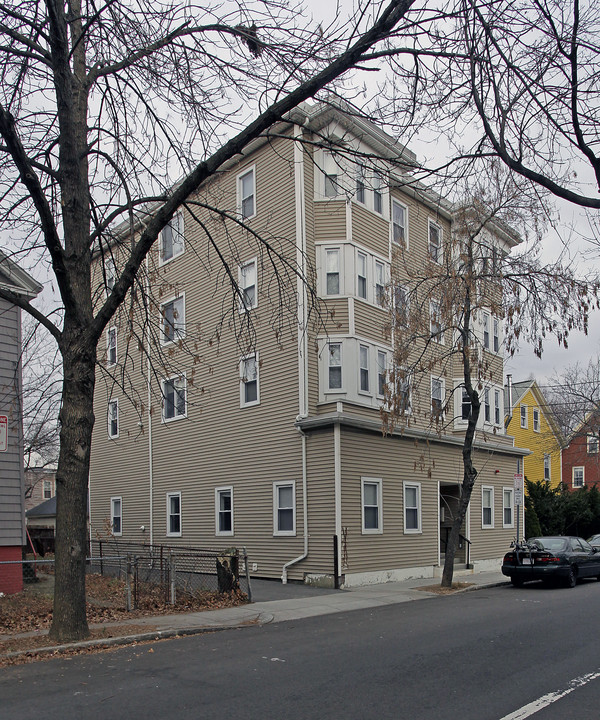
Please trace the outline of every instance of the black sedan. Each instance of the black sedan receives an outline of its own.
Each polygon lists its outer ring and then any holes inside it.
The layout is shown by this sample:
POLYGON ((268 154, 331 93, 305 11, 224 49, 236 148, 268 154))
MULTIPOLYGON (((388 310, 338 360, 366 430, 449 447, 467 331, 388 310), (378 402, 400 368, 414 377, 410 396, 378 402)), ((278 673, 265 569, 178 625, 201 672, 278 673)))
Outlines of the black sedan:
POLYGON ((600 581, 600 552, 582 538, 557 536, 532 538, 525 543, 516 543, 504 557, 502 567, 502 573, 509 577, 514 586, 521 586, 525 581, 541 580, 547 583, 560 580, 568 587, 574 587, 579 578, 588 577, 595 577, 600 581))

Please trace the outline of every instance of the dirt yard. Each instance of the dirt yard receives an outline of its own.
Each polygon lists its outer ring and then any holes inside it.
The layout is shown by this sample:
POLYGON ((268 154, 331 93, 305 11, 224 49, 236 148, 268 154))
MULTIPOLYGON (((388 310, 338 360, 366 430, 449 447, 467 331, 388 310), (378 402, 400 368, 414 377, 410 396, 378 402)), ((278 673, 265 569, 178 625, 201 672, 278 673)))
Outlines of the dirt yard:
MULTIPOLYGON (((222 594, 207 592, 192 595, 180 593, 174 606, 167 602, 164 590, 153 586, 144 586, 139 596, 137 609, 127 612, 125 582, 115 578, 95 574, 86 576, 87 608, 88 624, 102 624, 101 628, 92 629, 91 639, 119 637, 139 631, 139 627, 129 627, 126 622, 134 618, 185 612, 190 612, 229 607, 245 603, 247 599, 243 593, 222 594)), ((0 655, 15 650, 28 650, 50 645, 46 634, 52 619, 52 601, 54 589, 54 575, 38 573, 38 582, 27 584, 22 593, 0 597, 0 655), (28 637, 14 637, 27 632, 28 637)), ((149 626, 145 631, 152 632, 153 628, 149 626)))

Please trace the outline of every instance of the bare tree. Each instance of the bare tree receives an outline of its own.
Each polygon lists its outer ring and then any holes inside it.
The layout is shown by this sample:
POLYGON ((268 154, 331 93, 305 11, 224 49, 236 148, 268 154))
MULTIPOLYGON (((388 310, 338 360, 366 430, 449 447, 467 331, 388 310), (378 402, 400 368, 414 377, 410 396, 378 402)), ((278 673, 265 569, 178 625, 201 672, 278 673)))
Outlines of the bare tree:
POLYGON ((591 433, 598 434, 599 409, 600 405, 600 358, 597 354, 589 360, 587 364, 578 362, 553 375, 548 386, 545 390, 545 394, 548 400, 565 436, 572 438, 579 435, 591 433))
POLYGON ((478 181, 471 180, 469 190, 453 209, 452 238, 443 251, 423 266, 414 264, 405 252, 397 259, 392 278, 393 311, 392 316, 395 367, 384 417, 387 426, 412 422, 412 415, 406 411, 409 391, 428 397, 430 377, 463 377, 460 386, 444 393, 442 379, 437 394, 431 389, 431 404, 427 412, 431 432, 441 433, 455 422, 455 393, 461 393, 459 405, 465 432, 462 447, 463 477, 457 511, 454 516, 446 548, 442 586, 451 587, 456 552, 463 523, 478 474, 473 455, 475 441, 485 435, 483 419, 490 424, 490 414, 494 412, 489 394, 502 392, 502 363, 498 358, 500 336, 488 323, 505 321, 505 348, 511 352, 519 338, 533 342, 540 353, 545 335, 552 332, 564 344, 571 328, 585 328, 590 311, 598 302, 599 288, 598 281, 576 276, 572 268, 557 263, 550 267, 540 265, 535 249, 539 237, 534 236, 528 249, 508 254, 521 240, 512 228, 536 228, 541 208, 537 198, 499 166, 491 164, 487 176, 480 172, 478 181), (484 316, 488 325, 480 323, 484 316), (483 405, 486 417, 481 416, 483 405))
POLYGON ((301 6, 282 0, 240 3, 112 3, 101 7, 76 0, 34 0, 4 4, 0 22, 2 79, 0 107, 0 184, 3 202, 0 226, 16 238, 14 258, 28 254, 30 267, 36 257, 51 267, 60 296, 61 321, 4 290, 1 295, 30 313, 55 338, 61 356, 64 379, 60 413, 60 451, 57 474, 57 541, 56 586, 51 637, 62 640, 87 636, 85 608, 86 494, 94 413, 93 399, 99 338, 135 283, 137 274, 160 231, 173 219, 178 208, 210 177, 303 100, 310 98, 350 69, 368 62, 370 50, 395 32, 413 1, 361 2, 354 17, 325 29, 303 18, 301 6), (102 259, 105 295, 94 296, 91 271, 92 251, 102 259), (116 273, 111 263, 117 223, 126 257, 116 273))
POLYGON ((450 162, 469 161, 474 157, 497 156, 512 170, 557 197, 584 208, 599 209, 600 201, 592 187, 600 188, 600 161, 597 144, 599 120, 597 79, 600 68, 600 12, 594 3, 571 0, 567 2, 532 0, 487 3, 476 0, 458 0, 444 16, 423 12, 415 26, 415 32, 403 48, 394 48, 409 60, 402 61, 398 52, 391 53, 392 68, 396 77, 394 104, 384 113, 388 118, 392 109, 397 123, 404 127, 425 126, 437 132, 442 129, 449 138, 449 146, 456 151, 450 162))

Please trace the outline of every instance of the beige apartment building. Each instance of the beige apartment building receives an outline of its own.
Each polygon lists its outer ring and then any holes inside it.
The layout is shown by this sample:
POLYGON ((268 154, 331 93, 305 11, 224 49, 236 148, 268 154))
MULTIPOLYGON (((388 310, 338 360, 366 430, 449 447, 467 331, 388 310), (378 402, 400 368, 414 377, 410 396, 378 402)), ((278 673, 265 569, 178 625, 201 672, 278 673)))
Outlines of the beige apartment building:
MULTIPOLYGON (((406 417, 383 433, 382 413, 394 357, 394 331, 389 298, 401 303, 403 282, 430 264, 446 262, 452 231, 452 208, 410 178, 415 156, 371 124, 333 107, 304 105, 227 167, 187 204, 164 231, 133 296, 107 330, 98 373, 90 482, 91 536, 150 543, 216 548, 245 547, 253 576, 329 584, 351 585, 414 577, 433 577, 439 571, 463 473, 461 450, 466 423, 461 388, 462 371, 457 359, 435 365, 425 380, 404 385, 406 417), (445 407, 443 426, 431 421, 445 407), (327 150, 327 138, 345 150, 327 150)), ((482 310, 475 320, 487 369, 474 461, 479 473, 465 524, 459 560, 480 569, 497 567, 516 531, 513 476, 524 453, 504 431, 501 317, 482 310)), ((453 338, 440 332, 432 308, 423 333, 439 337, 425 352, 447 356, 453 338)), ((110 287, 119 268, 119 244, 98 275, 98 284, 110 287)), ((497 227, 491 237, 500 257, 516 244, 515 238, 497 227)))

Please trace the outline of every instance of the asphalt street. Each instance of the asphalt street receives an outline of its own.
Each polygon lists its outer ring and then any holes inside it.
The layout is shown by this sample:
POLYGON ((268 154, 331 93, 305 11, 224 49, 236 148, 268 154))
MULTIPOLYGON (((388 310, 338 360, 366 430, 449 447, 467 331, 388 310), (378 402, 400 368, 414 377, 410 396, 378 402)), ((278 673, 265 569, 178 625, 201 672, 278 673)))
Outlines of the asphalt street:
POLYGON ((600 620, 596 611, 600 600, 600 582, 585 581, 572 590, 531 585, 518 589, 506 586, 420 601, 151 643, 68 659, 61 658, 0 670, 0 717, 4 720, 42 717, 46 720, 73 718, 96 720, 108 718, 225 718, 307 720, 315 718, 421 720, 520 720, 532 716, 537 720, 596 720, 600 714, 600 620))

